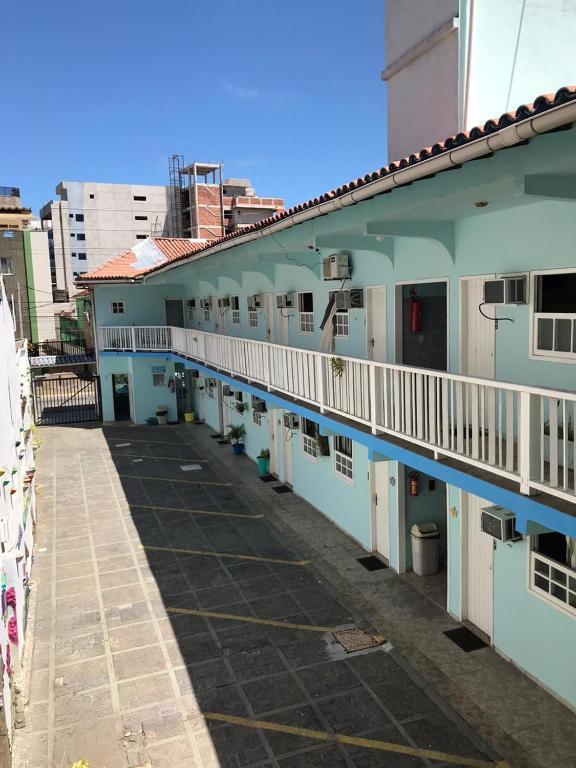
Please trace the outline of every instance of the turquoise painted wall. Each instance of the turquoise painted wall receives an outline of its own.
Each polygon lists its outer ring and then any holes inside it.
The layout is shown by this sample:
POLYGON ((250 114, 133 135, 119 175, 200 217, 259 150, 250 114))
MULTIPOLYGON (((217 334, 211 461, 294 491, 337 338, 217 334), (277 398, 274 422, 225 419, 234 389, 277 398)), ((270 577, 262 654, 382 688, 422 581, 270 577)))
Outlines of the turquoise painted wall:
MULTIPOLYGON (((193 392, 193 398, 194 408, 197 418, 208 424, 216 433, 219 429, 219 421, 218 400, 216 396, 213 398, 209 397, 205 378, 201 374, 200 378, 194 380, 195 386, 193 392)), ((215 394, 217 394, 216 387, 215 394)))
POLYGON ((114 415, 112 388, 112 373, 128 373, 130 377, 130 392, 133 414, 135 423, 145 423, 147 418, 155 415, 157 405, 164 405, 168 406, 168 421, 177 420, 176 394, 167 385, 168 380, 174 377, 174 362, 163 357, 142 359, 125 357, 118 353, 118 357, 108 356, 101 356, 99 361, 103 406, 103 421, 114 421, 114 415), (159 387, 152 385, 152 366, 162 366, 166 368, 166 385, 159 387))
POLYGON ((333 439, 330 440, 331 457, 318 457, 316 461, 311 460, 303 453, 301 431, 293 432, 293 439, 287 444, 292 451, 294 472, 294 490, 340 527, 351 535, 367 549, 371 547, 370 526, 370 494, 368 476, 368 450, 354 442, 353 446, 354 480, 352 484, 334 473, 334 462, 333 439))
POLYGON ((574 663, 574 650, 576 646, 576 617, 570 616, 529 592, 527 584, 528 575, 527 566, 529 544, 526 540, 509 545, 498 542, 494 558, 494 644, 497 650, 513 660, 516 664, 550 688, 572 705, 576 707, 576 667, 574 663))

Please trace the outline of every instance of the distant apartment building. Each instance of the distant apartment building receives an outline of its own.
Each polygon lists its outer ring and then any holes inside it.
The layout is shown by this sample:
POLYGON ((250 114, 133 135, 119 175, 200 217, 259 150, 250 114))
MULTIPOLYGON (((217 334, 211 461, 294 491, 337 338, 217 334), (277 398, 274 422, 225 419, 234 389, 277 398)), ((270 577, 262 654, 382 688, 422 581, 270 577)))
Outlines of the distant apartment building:
POLYGON ((47 233, 37 229, 30 209, 21 205, 20 190, 16 187, 0 187, 0 273, 3 277, 7 297, 13 316, 17 337, 37 341, 55 338, 48 242, 47 233))
POLYGON ((40 216, 43 228, 48 232, 52 280, 56 301, 65 302, 75 293, 74 280, 79 274, 93 270, 150 236, 181 236, 196 239, 215 239, 227 233, 270 216, 284 206, 281 198, 257 198, 249 180, 232 179, 222 182, 222 164, 195 163, 185 167, 183 162, 177 164, 176 177, 172 177, 173 166, 171 158, 171 183, 167 185, 137 185, 63 181, 55 188, 60 200, 51 200, 41 207, 40 216))
POLYGON ((386 0, 386 65, 380 76, 387 84, 388 161, 400 160, 418 147, 428 146, 479 124, 491 116, 496 117, 531 102, 535 93, 554 93, 560 83, 576 83, 576 60, 571 54, 576 27, 576 0, 508 0, 504 3, 500 0, 436 0, 424 3, 419 0, 386 0))

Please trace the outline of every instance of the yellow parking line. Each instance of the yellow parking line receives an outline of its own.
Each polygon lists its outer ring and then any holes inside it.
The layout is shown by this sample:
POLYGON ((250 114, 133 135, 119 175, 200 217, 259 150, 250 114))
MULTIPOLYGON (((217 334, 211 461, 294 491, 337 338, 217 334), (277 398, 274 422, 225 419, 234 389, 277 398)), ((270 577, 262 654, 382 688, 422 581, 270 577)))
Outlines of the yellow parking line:
POLYGON ((208 551, 147 545, 141 545, 143 549, 154 551, 163 551, 181 554, 189 554, 202 556, 226 558, 280 564, 284 565, 305 566, 312 561, 305 560, 295 561, 231 553, 212 552, 208 551))
POLYGON ((168 613, 185 614, 209 618, 213 618, 261 625, 323 633, 334 631, 334 627, 328 627, 316 625, 299 624, 275 620, 261 619, 250 616, 245 616, 218 612, 197 610, 184 608, 173 608, 169 607, 165 609, 168 613))
POLYGON ((190 512, 192 514, 213 516, 234 517, 248 519, 261 519, 265 517, 263 514, 253 515, 238 513, 229 513, 201 510, 195 510, 171 507, 156 507, 151 505, 135 504, 132 507, 158 511, 190 512))
POLYGON ((509 768, 508 762, 500 761, 485 761, 463 756, 459 756, 434 750, 378 740, 336 734, 266 721, 256 720, 212 712, 204 713, 205 719, 227 723, 244 727, 284 733, 327 742, 332 742, 382 751, 413 756, 470 768, 509 768))
POLYGON ((122 478, 137 479, 141 480, 146 479, 160 481, 172 482, 189 484, 213 486, 231 486, 233 483, 226 483, 202 481, 193 481, 181 479, 162 477, 156 477, 136 475, 131 475, 119 474, 118 476, 122 478))

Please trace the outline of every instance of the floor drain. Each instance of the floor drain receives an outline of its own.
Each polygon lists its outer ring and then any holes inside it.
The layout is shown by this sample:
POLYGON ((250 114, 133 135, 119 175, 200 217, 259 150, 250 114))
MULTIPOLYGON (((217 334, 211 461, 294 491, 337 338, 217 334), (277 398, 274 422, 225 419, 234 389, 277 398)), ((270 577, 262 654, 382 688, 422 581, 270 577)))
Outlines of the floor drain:
POLYGON ((338 643, 342 646, 347 653, 351 653, 377 647, 383 644, 386 640, 382 636, 370 634, 361 629, 355 628, 333 632, 333 636, 338 643))

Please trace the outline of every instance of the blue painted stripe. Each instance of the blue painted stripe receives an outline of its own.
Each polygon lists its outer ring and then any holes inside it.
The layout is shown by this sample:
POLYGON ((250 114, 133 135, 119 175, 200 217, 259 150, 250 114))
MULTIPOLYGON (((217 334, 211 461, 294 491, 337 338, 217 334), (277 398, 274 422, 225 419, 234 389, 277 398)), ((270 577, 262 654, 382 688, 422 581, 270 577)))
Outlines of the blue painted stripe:
POLYGON ((385 436, 376 436, 340 422, 328 414, 320 414, 304 405, 293 403, 278 395, 256 387, 196 362, 172 353, 125 352, 103 351, 100 356, 113 356, 142 357, 175 361, 202 372, 209 378, 216 378, 257 396, 278 407, 298 414, 319 423, 321 434, 327 429, 365 446, 371 451, 387 457, 493 503, 513 512, 517 516, 516 528, 523 533, 528 533, 529 521, 570 536, 576 537, 576 516, 567 514, 546 505, 531 497, 516 493, 483 479, 477 478, 465 472, 419 454, 411 450, 387 441, 385 436))

